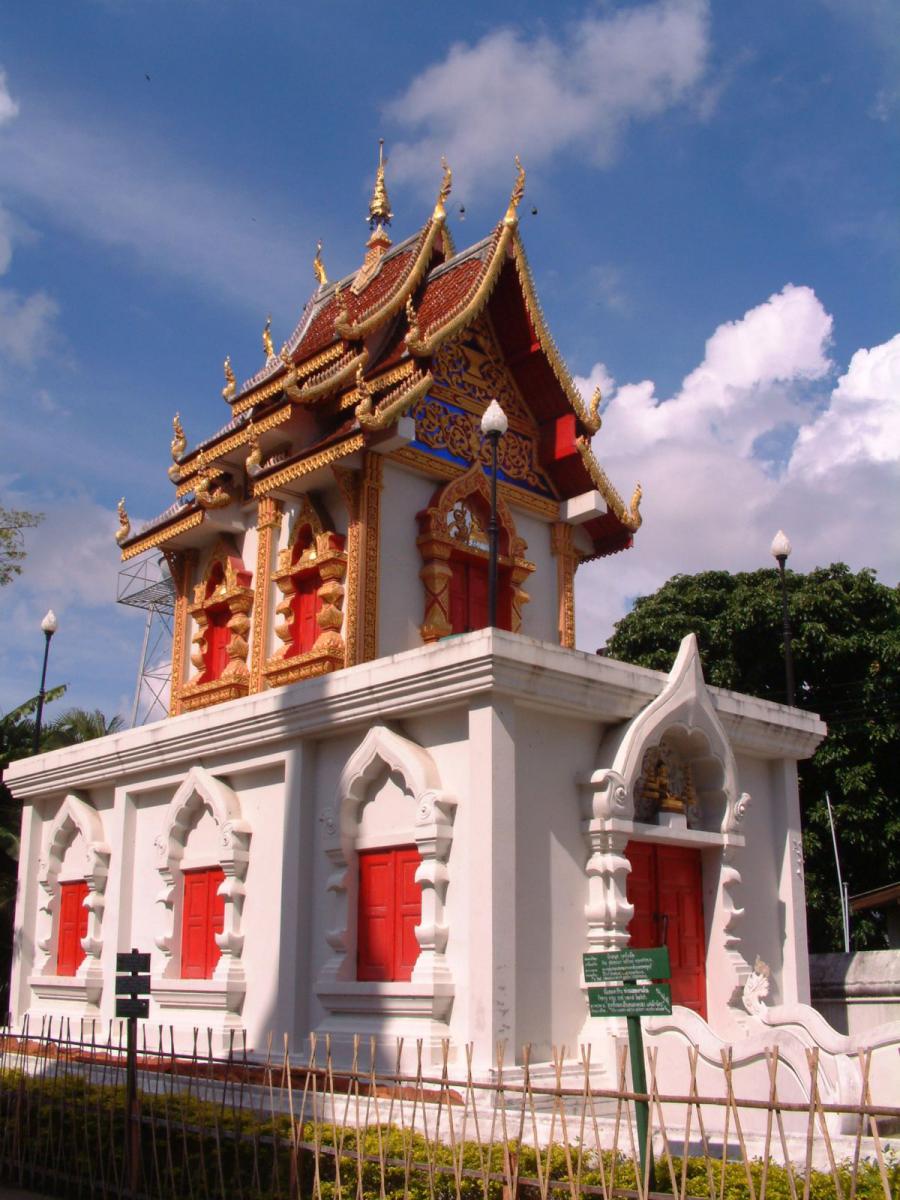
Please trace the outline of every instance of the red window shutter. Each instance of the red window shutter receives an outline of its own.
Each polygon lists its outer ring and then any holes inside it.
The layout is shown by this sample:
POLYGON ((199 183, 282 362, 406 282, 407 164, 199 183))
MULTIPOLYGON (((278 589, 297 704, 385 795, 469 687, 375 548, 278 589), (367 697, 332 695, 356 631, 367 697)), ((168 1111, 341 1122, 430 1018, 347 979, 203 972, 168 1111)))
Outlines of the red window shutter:
POLYGON ((657 947, 659 934, 656 918, 656 876, 654 848, 653 844, 630 841, 626 846, 625 855, 631 864, 631 871, 627 878, 626 891, 628 901, 634 906, 634 914, 629 925, 630 946, 641 949, 657 947))
POLYGON ((87 935, 88 909, 83 906, 88 894, 88 886, 86 880, 66 881, 59 885, 59 906, 57 966, 57 975, 74 976, 85 955, 80 941, 87 935))
POLYGON ((414 847, 395 850, 395 885, 396 907, 395 932, 395 967, 393 979, 405 981, 409 980, 420 950, 415 934, 415 927, 421 923, 421 885, 415 881, 415 874, 421 862, 420 854, 414 847))
POLYGON ((322 606, 318 591, 322 580, 316 571, 295 578, 295 592, 292 599, 293 619, 293 642, 292 649, 294 654, 306 653, 312 649, 321 631, 316 618, 322 606))
POLYGON ((228 650, 231 634, 228 624, 230 614, 225 606, 211 610, 208 614, 208 621, 206 633, 206 646, 204 682, 208 682, 221 678, 228 661, 228 650))
POLYGON ((468 564, 468 629, 474 630, 486 627, 488 623, 488 564, 479 560, 474 560, 468 564))
POLYGON ((421 858, 415 846, 359 853, 359 894, 357 940, 357 979, 364 980, 399 981, 409 979, 419 952, 414 930, 421 920, 421 887, 413 879, 421 858))
POLYGON ((186 870, 183 874, 181 973, 182 978, 211 978, 221 953, 215 942, 215 934, 224 931, 224 897, 219 894, 219 888, 225 878, 221 868, 186 870))
POLYGON ((451 574, 449 585, 449 603, 450 611, 449 616, 453 634, 468 632, 468 589, 466 563, 460 559, 450 559, 451 574))

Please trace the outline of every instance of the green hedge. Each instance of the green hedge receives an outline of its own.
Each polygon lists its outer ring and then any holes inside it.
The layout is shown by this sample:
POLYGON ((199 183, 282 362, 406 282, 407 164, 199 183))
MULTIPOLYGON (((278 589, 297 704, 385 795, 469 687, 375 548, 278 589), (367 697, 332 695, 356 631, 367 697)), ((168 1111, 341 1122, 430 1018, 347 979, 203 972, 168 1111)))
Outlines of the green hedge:
MULTIPOLYGON (((360 1174, 363 1195, 377 1200, 383 1192, 393 1200, 451 1200, 457 1194, 451 1147, 430 1145, 422 1136, 389 1126, 369 1127, 362 1136, 321 1123, 306 1122, 300 1131, 301 1150, 292 1156, 292 1125, 288 1115, 262 1118, 251 1109, 198 1100, 181 1093, 168 1096, 144 1093, 141 1098, 142 1192, 160 1200, 180 1200, 192 1196, 281 1200, 299 1184, 302 1195, 312 1196, 318 1145, 320 1193, 327 1200, 337 1196, 338 1174, 342 1195, 355 1197, 360 1174), (428 1162, 445 1169, 429 1181, 428 1162)), ((87 1083, 78 1076, 56 1081, 7 1072, 0 1075, 0 1176, 61 1194, 99 1192, 103 1180, 109 1187, 122 1170, 125 1123, 125 1089, 87 1083)), ((472 1141, 463 1145, 461 1192, 465 1200, 502 1200, 502 1177, 484 1183, 485 1175, 503 1176, 507 1154, 517 1154, 519 1179, 538 1178, 537 1154, 531 1147, 495 1143, 488 1151, 472 1141)), ((608 1185, 615 1167, 615 1186, 632 1190, 637 1186, 632 1162, 620 1156, 556 1145, 541 1154, 541 1169, 563 1184, 579 1169, 582 1187, 608 1185)), ((722 1191, 722 1163, 694 1157, 688 1160, 688 1196, 742 1200, 750 1194, 743 1163, 726 1163, 722 1191)), ((876 1164, 864 1162, 857 1173, 856 1194, 862 1200, 883 1200, 884 1193, 876 1164)), ((770 1162, 765 1193, 772 1200, 789 1200, 791 1194, 786 1169, 770 1162)), ((839 1194, 829 1173, 810 1173, 811 1200, 837 1200, 839 1194)), ((666 1193, 673 1191, 665 1160, 655 1164, 655 1190, 666 1193)), ((890 1194, 900 1196, 900 1163, 895 1157, 889 1164, 890 1194)), ((842 1196, 849 1196, 850 1167, 840 1166, 842 1196)), ((758 1195, 763 1167, 756 1161, 750 1167, 758 1195)), ((521 1187, 522 1200, 535 1200, 538 1188, 521 1187)), ((675 1160, 676 1182, 680 1183, 681 1161, 675 1160)), ((797 1192, 802 1196, 803 1180, 797 1177, 797 1192)))

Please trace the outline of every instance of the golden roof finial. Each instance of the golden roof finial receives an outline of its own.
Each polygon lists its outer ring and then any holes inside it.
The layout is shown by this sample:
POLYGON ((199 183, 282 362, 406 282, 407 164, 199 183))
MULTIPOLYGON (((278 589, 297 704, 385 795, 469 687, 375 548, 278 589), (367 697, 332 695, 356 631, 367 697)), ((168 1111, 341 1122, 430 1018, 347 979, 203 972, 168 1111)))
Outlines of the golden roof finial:
POLYGON ((262 336, 262 341, 267 360, 274 356, 274 349, 271 334, 271 325, 272 319, 271 314, 267 317, 262 336))
POLYGON ((509 205, 505 217, 506 223, 511 224, 517 222, 517 209, 524 193, 526 174, 518 155, 515 155, 515 162, 517 169, 517 178, 511 195, 509 205))
POLYGON ((385 163, 383 153, 384 140, 382 137, 379 141, 379 159, 375 183, 371 200, 369 206, 369 215, 368 220, 370 227, 373 231, 380 226, 390 224, 393 216, 385 184, 385 163))
POLYGON ((445 207, 446 201, 450 194, 452 186, 452 172, 444 156, 442 156, 441 163, 444 173, 433 215, 434 220, 443 220, 446 214, 445 207))
POLYGON ((602 423, 602 419, 600 415, 600 408, 602 401, 602 394, 600 386, 596 386, 589 405, 589 420, 585 423, 589 431, 592 435, 598 432, 602 423))
POLYGON ((223 398, 228 401, 235 395, 236 389, 236 380, 231 363, 230 356, 226 356, 223 366, 226 385, 222 391, 223 398))
POLYGON ((338 286, 335 292, 336 320, 336 324, 347 324, 350 319, 350 315, 346 293, 346 289, 338 286))
POLYGON ((640 513, 640 506, 642 498, 642 488, 640 483, 638 482, 635 487, 631 500, 629 514, 633 522, 635 522, 635 528, 639 527, 642 521, 640 513))
POLYGON ((313 268, 315 276, 320 286, 326 285, 328 280, 324 264, 321 257, 322 247, 322 241, 320 238, 317 242, 316 253, 313 262, 313 268))
POLYGON ((420 330, 417 316, 411 295, 406 299, 405 312, 408 326, 408 330, 405 340, 407 345, 420 341, 420 330))
POLYGON ((173 431, 174 435, 171 442, 171 452, 173 461, 177 463, 184 453, 187 443, 185 432, 180 418, 180 414, 177 411, 173 418, 173 431))
POLYGON ((117 508, 120 528, 115 532, 115 540, 119 546, 129 537, 131 528, 130 521, 125 506, 125 500, 123 496, 118 503, 117 508))

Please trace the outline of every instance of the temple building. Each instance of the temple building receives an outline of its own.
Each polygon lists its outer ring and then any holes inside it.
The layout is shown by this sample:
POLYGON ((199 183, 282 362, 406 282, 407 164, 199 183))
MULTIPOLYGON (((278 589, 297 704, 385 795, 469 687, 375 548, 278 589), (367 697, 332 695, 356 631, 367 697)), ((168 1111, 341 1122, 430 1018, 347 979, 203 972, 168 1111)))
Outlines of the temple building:
POLYGON ((812 753, 826 730, 812 714, 705 686, 695 641, 687 638, 669 676, 575 650, 574 584, 578 564, 601 557, 610 579, 640 529, 640 488, 625 502, 595 457, 601 397, 582 398, 558 352, 541 313, 518 226, 525 176, 520 166, 506 213, 480 242, 457 252, 446 223, 451 172, 445 168, 432 214, 414 235, 393 244, 383 161, 379 162, 364 253, 356 273, 331 283, 317 250, 314 291, 280 351, 266 322, 261 364, 242 386, 225 359, 227 425, 191 446, 189 403, 173 423, 170 507, 137 530, 120 504, 122 558, 162 554, 177 589, 169 719, 13 764, 5 776, 24 809, 12 1018, 113 1019, 115 953, 135 947, 152 953, 151 1023, 170 1025, 186 1040, 195 1025, 263 1047, 269 1033, 331 1033, 337 1054, 358 1034, 399 1035, 437 1062, 443 1038, 457 1057, 472 1042, 475 1064, 488 1071, 500 1039, 549 1059, 551 1046, 591 1043, 598 1072, 608 1068, 622 1021, 588 1016, 582 952, 668 944, 675 1013, 658 1021, 658 1037, 752 1040, 779 1011, 798 1022, 809 992, 796 760, 812 753), (497 447, 497 624, 487 629, 491 456, 480 419, 495 398, 509 421, 497 447))

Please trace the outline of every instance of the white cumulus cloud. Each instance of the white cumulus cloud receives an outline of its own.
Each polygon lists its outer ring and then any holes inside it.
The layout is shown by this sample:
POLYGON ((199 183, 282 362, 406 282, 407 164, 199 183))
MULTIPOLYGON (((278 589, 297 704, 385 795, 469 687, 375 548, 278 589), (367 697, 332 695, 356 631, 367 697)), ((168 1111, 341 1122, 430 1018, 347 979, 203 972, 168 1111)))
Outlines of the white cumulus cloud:
POLYGON ((435 165, 444 152, 466 186, 508 164, 516 151, 534 168, 565 152, 577 151, 601 166, 612 161, 627 123, 648 119, 690 98, 704 77, 710 45, 708 0, 658 0, 610 13, 592 13, 549 34, 530 36, 515 28, 495 29, 475 44, 456 43, 443 60, 426 68, 386 108, 386 114, 408 136, 391 150, 392 176, 433 188, 435 165))
POLYGON ((19 106, 10 93, 7 81, 6 72, 0 67, 0 127, 15 118, 19 111, 19 106))
MULTIPOLYGON (((579 575, 580 642, 595 649, 636 596, 652 592, 672 575, 710 569, 747 570, 769 565, 768 545, 779 526, 787 530, 796 548, 791 563, 801 570, 843 559, 855 569, 872 565, 892 585, 900 573, 900 541, 892 515, 900 495, 900 334, 885 344, 858 351, 834 386, 830 356, 833 320, 811 288, 788 285, 739 319, 721 324, 707 341, 704 359, 685 379, 674 397, 659 397, 651 381, 620 386, 609 399, 595 448, 604 466, 626 495, 638 477, 644 486, 643 523, 631 551, 582 568, 579 575)), ((599 381, 608 396, 613 386, 603 363, 578 383, 587 395, 599 381)))

